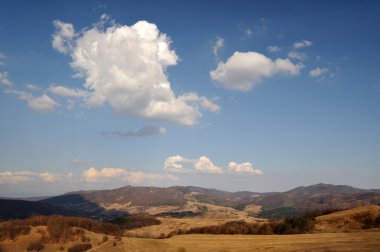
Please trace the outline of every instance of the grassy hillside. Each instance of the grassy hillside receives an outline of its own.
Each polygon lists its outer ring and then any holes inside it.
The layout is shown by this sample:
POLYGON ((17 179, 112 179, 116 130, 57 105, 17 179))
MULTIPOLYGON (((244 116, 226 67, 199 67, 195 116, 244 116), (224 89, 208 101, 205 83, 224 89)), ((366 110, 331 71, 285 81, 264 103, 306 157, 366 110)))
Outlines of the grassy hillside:
MULTIPOLYGON (((105 251, 114 252, 121 252, 125 251, 132 252, 207 252, 211 251, 224 252, 257 251, 363 251, 380 251, 380 241, 378 232, 342 233, 314 234, 292 235, 249 236, 239 235, 185 235, 177 236, 167 239, 148 239, 123 237, 120 241, 109 235, 106 242, 103 235, 86 231, 86 237, 88 237, 92 246, 91 252, 101 252, 105 251)), ((33 241, 39 239, 38 227, 32 231, 31 235, 21 237, 14 242, 10 241, 1 243, 2 248, 2 252, 26 251, 26 247, 33 241)), ((61 244, 46 244, 43 252, 61 252, 61 244)), ((80 241, 73 241, 63 245, 64 251, 76 244, 83 243, 80 241)))

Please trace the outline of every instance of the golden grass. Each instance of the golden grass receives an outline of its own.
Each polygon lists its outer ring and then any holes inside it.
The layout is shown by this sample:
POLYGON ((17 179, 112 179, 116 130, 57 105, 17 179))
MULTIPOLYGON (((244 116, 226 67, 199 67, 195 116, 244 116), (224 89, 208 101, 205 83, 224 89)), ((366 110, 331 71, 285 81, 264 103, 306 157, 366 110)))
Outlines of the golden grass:
POLYGON ((314 230, 317 232, 350 232, 362 229, 362 223, 361 223, 354 219, 356 215, 367 213, 372 216, 376 216, 380 215, 380 206, 370 205, 372 206, 365 206, 337 212, 317 217, 315 226, 314 230))
MULTIPOLYGON (((123 238, 125 251, 136 251, 143 252, 147 251, 168 252, 204 252, 213 251, 222 252, 259 251, 263 250, 268 251, 380 251, 380 237, 378 232, 362 232, 360 233, 341 233, 290 235, 245 236, 241 235, 183 235, 161 240, 130 238, 123 238)), ((93 249, 93 251, 105 251, 100 249, 93 249)), ((114 251, 110 247, 108 251, 114 251)))

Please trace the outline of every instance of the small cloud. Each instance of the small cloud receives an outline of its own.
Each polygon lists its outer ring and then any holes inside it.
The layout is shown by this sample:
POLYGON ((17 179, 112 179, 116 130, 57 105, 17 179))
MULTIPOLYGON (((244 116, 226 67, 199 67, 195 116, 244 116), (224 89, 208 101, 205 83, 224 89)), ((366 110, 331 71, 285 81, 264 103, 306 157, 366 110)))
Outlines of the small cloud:
POLYGON ((263 174, 261 170, 253 168, 252 164, 248 162, 242 163, 239 164, 234 162, 230 162, 228 166, 230 170, 236 173, 241 174, 261 175, 263 174))
POLYGON ((5 93, 10 94, 17 95, 20 100, 24 100, 27 101, 29 108, 38 112, 46 113, 54 111, 56 106, 60 105, 53 100, 53 99, 46 95, 45 94, 41 96, 37 97, 35 97, 31 94, 26 92, 13 89, 10 90, 6 90, 5 93))
POLYGON ((224 39, 220 37, 217 37, 215 43, 213 47, 213 53, 216 58, 218 58, 219 52, 222 47, 223 49, 224 43, 224 39))
POLYGON ((168 157, 165 161, 164 168, 165 171, 177 173, 181 173, 186 171, 184 167, 184 163, 186 162, 186 159, 179 155, 174 155, 176 156, 172 156, 168 157))
POLYGON ((54 108, 59 105, 59 104, 54 101, 53 99, 48 96, 44 94, 44 95, 37 97, 28 99, 28 106, 33 110, 44 113, 52 112, 56 109, 54 108))
POLYGON ((306 56, 304 53, 300 53, 293 51, 292 51, 288 53, 288 58, 290 58, 300 60, 302 61, 303 60, 307 57, 306 56))
POLYGON ((89 183, 102 183, 109 182, 113 181, 126 182, 133 184, 139 184, 143 182, 150 183, 157 181, 168 180, 178 180, 178 178, 171 174, 152 173, 139 171, 133 171, 131 172, 126 169, 120 168, 107 168, 97 169, 92 167, 82 172, 82 180, 89 183))
POLYGON ((29 83, 28 83, 25 85, 29 90, 34 91, 39 91, 41 88, 33 84, 29 83))
POLYGON ((255 52, 236 52, 225 62, 219 62, 219 63, 216 69, 210 72, 210 77, 214 80, 219 82, 224 88, 239 91, 248 91, 260 83, 262 79, 272 77, 280 74, 293 76, 298 75, 303 67, 303 64, 293 64, 288 58, 284 59, 278 58, 274 60, 271 59, 262 54, 255 52))
POLYGON ((312 69, 309 73, 309 75, 314 78, 322 77, 326 76, 329 72, 329 69, 327 68, 322 68, 318 67, 314 69, 312 69))
POLYGON ((65 23, 58 20, 55 20, 53 23, 56 29, 56 31, 52 37, 52 46, 57 50, 62 53, 67 54, 72 50, 72 43, 75 35, 75 31, 73 25, 69 23, 65 23))
POLYGON ((8 85, 8 86, 12 85, 12 82, 10 81, 8 76, 8 72, 0 72, 0 84, 8 85))
POLYGON ((126 169, 118 168, 103 168, 99 170, 93 167, 91 167, 83 172, 82 175, 82 180, 93 183, 96 182, 103 182, 113 178, 118 178, 122 177, 126 175, 128 171, 126 169))
POLYGON ((158 127, 146 125, 136 131, 130 131, 122 132, 118 131, 108 132, 109 131, 102 132, 102 135, 106 136, 111 135, 122 137, 144 137, 156 135, 161 135, 166 133, 166 129, 162 127, 158 127))
POLYGON ((165 162, 164 166, 164 170, 168 172, 179 173, 189 172, 212 173, 219 174, 223 173, 223 170, 219 167, 213 164, 213 163, 208 157, 203 155, 198 159, 191 159, 185 158, 179 155, 174 155, 176 156, 171 156, 166 159, 165 162))
POLYGON ((139 171, 135 171, 133 172, 129 172, 125 178, 123 180, 133 185, 137 184, 146 183, 152 184, 152 182, 166 180, 176 181, 180 178, 171 174, 150 173, 139 171))
POLYGON ((307 40, 303 40, 301 41, 300 41, 293 43, 293 48, 296 49, 302 49, 306 47, 310 47, 313 43, 312 41, 307 40))
POLYGON ((54 173, 46 172, 44 172, 39 174, 40 176, 43 180, 43 181, 52 183, 60 181, 63 179, 62 176, 62 175, 54 173))
POLYGON ((85 97, 89 95, 89 94, 87 91, 75 88, 70 88, 63 86, 51 86, 48 88, 48 92, 58 96, 69 97, 85 97))
POLYGON ((202 156, 195 162, 194 167, 195 165, 195 170, 199 172, 210 173, 214 173, 219 174, 223 173, 222 169, 219 167, 213 164, 213 163, 209 158, 205 156, 202 156))
POLYGON ((267 50, 272 53, 275 53, 281 51, 282 48, 278 46, 267 46, 267 50))
POLYGON ((55 173, 47 172, 37 173, 29 171, 13 172, 8 171, 4 172, 0 172, 0 184, 17 184, 30 182, 34 181, 43 182, 55 183, 53 182, 63 181, 68 178, 72 176, 73 175, 67 174, 67 175, 55 173))
POLYGON ((16 184, 20 183, 29 182, 35 180, 37 176, 35 173, 29 171, 25 171, 15 172, 5 171, 7 172, 0 172, 0 184, 16 184))
POLYGON ((70 161, 70 164, 73 165, 79 166, 84 165, 90 163, 87 161, 76 159, 74 159, 70 161))
POLYGON ((31 94, 26 92, 13 89, 10 89, 3 91, 7 94, 17 95, 20 100, 29 100, 33 98, 33 94, 32 96, 31 94))
POLYGON ((245 31, 245 34, 247 38, 251 38, 253 34, 253 32, 251 28, 247 28, 245 31))

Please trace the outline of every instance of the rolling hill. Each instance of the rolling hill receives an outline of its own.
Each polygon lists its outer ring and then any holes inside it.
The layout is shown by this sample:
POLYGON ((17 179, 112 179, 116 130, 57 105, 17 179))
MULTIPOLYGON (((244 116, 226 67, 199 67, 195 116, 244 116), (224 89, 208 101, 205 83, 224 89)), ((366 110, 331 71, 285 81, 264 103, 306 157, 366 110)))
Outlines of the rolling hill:
POLYGON ((110 190, 79 191, 67 193, 62 195, 45 199, 38 202, 69 209, 75 209, 86 215, 102 215, 122 213, 139 213, 143 212, 157 214, 189 212, 200 214, 205 211, 210 205, 243 210, 253 206, 258 206, 261 210, 262 217, 272 217, 277 215, 281 218, 289 214, 302 214, 306 212, 317 212, 332 209, 347 209, 361 206, 374 205, 380 204, 380 194, 379 190, 372 190, 360 189, 344 185, 318 184, 304 187, 300 187, 284 192, 257 193, 244 191, 242 192, 230 192, 213 189, 208 189, 197 187, 187 187, 177 186, 165 188, 153 187, 139 187, 127 186, 110 190))

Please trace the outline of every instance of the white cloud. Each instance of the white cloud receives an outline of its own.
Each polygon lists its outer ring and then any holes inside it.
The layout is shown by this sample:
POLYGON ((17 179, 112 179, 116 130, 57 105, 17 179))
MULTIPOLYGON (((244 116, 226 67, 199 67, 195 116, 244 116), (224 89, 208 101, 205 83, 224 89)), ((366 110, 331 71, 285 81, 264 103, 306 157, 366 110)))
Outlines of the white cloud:
POLYGON ((63 86, 50 86, 48 89, 49 92, 53 94, 58 96, 71 97, 85 97, 89 95, 89 94, 87 91, 78 89, 76 88, 70 88, 63 86))
POLYGON ((329 73, 329 70, 326 68, 322 68, 318 67, 316 68, 311 70, 309 73, 310 76, 315 78, 320 77, 322 77, 329 73))
POLYGON ((44 95, 37 97, 28 99, 28 106, 32 109, 39 112, 45 113, 54 111, 56 106, 58 106, 58 104, 51 98, 45 94, 44 95))
POLYGON ((294 75, 298 75, 303 65, 301 64, 294 64, 288 59, 283 59, 279 58, 275 60, 269 58, 262 54, 255 52, 236 52, 225 62, 220 62, 215 70, 210 72, 210 75, 213 80, 220 82, 222 86, 228 89, 240 91, 248 91, 258 84, 264 78, 268 78, 279 74, 294 75))
POLYGON ((26 92, 13 89, 11 89, 3 91, 8 94, 10 94, 17 95, 20 100, 28 100, 33 98, 33 95, 30 94, 26 92))
POLYGON ((27 182, 35 180, 36 176, 36 174, 28 171, 14 172, 7 171, 5 172, 0 172, 0 184, 15 184, 27 182))
POLYGON ((134 184, 140 184, 142 183, 147 184, 145 183, 151 184, 156 181, 167 180, 177 181, 178 179, 179 178, 171 174, 148 173, 146 172, 136 171, 134 172, 130 172, 124 179, 124 181, 128 182, 133 185, 134 184))
POLYGON ((37 173, 29 171, 25 171, 15 172, 5 171, 7 172, 0 172, 0 184, 15 184, 31 182, 35 181, 38 182, 47 182, 51 183, 61 181, 63 181, 68 178, 72 176, 72 174, 68 174, 66 175, 48 172, 37 173))
POLYGON ((293 43, 293 48, 296 49, 301 49, 306 47, 310 47, 313 43, 312 41, 305 40, 301 40, 303 41, 300 41, 293 43))
POLYGON ((214 173, 219 174, 223 173, 223 170, 219 167, 213 164, 213 163, 208 157, 203 155, 198 159, 191 159, 185 158, 179 155, 169 156, 165 161, 164 166, 164 170, 168 172, 177 173, 197 172, 206 173, 214 173))
POLYGON ((54 111, 56 106, 60 105, 53 100, 53 99, 46 95, 45 94, 41 96, 37 97, 35 97, 31 94, 26 92, 13 89, 9 89, 11 90, 6 90, 5 93, 10 94, 17 95, 20 100, 24 100, 28 102, 28 106, 33 110, 44 113, 50 112, 54 111))
POLYGON ((6 59, 5 55, 1 52, 0 53, 0 65, 5 65, 5 59, 6 59))
POLYGON ((215 111, 215 107, 220 108, 203 96, 194 95, 194 99, 189 102, 186 98, 189 94, 176 96, 171 88, 166 71, 167 67, 178 64, 178 56, 171 48, 171 39, 165 34, 160 32, 156 25, 145 21, 140 21, 131 26, 114 24, 105 29, 102 28, 104 23, 76 34, 72 25, 58 21, 54 21, 57 31, 53 37, 53 47, 63 53, 69 53, 72 59, 71 66, 77 73, 77 75, 85 79, 84 87, 90 94, 85 100, 88 107, 98 107, 107 102, 120 114, 157 120, 164 120, 183 125, 195 125, 202 115, 200 111, 202 109, 215 111), (214 106, 203 106, 206 101, 214 106))
POLYGON ((119 168, 107 168, 97 169, 92 167, 82 172, 82 180, 89 183, 94 183, 109 182, 114 180, 122 182, 127 182, 133 184, 138 184, 144 182, 150 183, 159 180, 179 180, 176 176, 170 174, 154 173, 145 172, 139 171, 128 171, 127 169, 119 168))
POLYGON ((56 19, 53 23, 56 29, 56 31, 54 35, 53 34, 52 44, 53 48, 54 48, 60 52, 63 53, 67 54, 72 48, 72 40, 74 39, 75 33, 74 28, 72 24, 62 22, 56 19))
POLYGON ((243 163, 240 163, 230 162, 228 166, 230 170, 236 173, 241 174, 248 174, 257 175, 261 175, 263 174, 261 170, 253 168, 251 163, 247 162, 243 163))
POLYGON ((93 167, 86 169, 82 174, 82 179, 87 182, 101 182, 107 180, 111 178, 116 178, 125 176, 127 174, 127 170, 126 169, 118 168, 103 168, 99 170, 93 167))
POLYGON ((277 46, 267 46, 267 50, 270 52, 275 53, 281 51, 281 47, 277 46))
POLYGON ((169 157, 165 160, 164 169, 165 170, 169 172, 173 172, 177 173, 184 172, 186 171, 183 165, 186 161, 186 159, 179 155, 174 155, 176 156, 171 156, 169 157))
POLYGON ((220 37, 217 37, 215 43, 213 47, 213 53, 216 58, 218 58, 219 52, 220 49, 223 48, 224 44, 224 39, 220 37))
MULTIPOLYGON (((46 172, 44 172, 39 174, 40 176, 43 180, 43 181, 52 183, 60 181, 63 179, 63 175, 54 173, 46 172)), ((69 174, 68 176, 70 176, 69 174)))
POLYGON ((8 72, 0 72, 0 84, 8 85, 12 85, 12 83, 9 79, 8 74, 8 72))
POLYGON ((307 57, 306 56, 304 53, 300 53, 293 51, 292 51, 288 53, 288 58, 290 58, 300 60, 302 61, 303 60, 307 57))
POLYGON ((37 86, 33 84, 29 83, 28 82, 25 86, 32 91, 36 91, 40 90, 40 87, 37 86))
POLYGON ((195 170, 199 172, 212 173, 216 173, 220 174, 223 173, 222 169, 219 167, 213 164, 213 163, 209 158, 205 156, 202 156, 195 162, 194 167, 195 165, 195 170))

